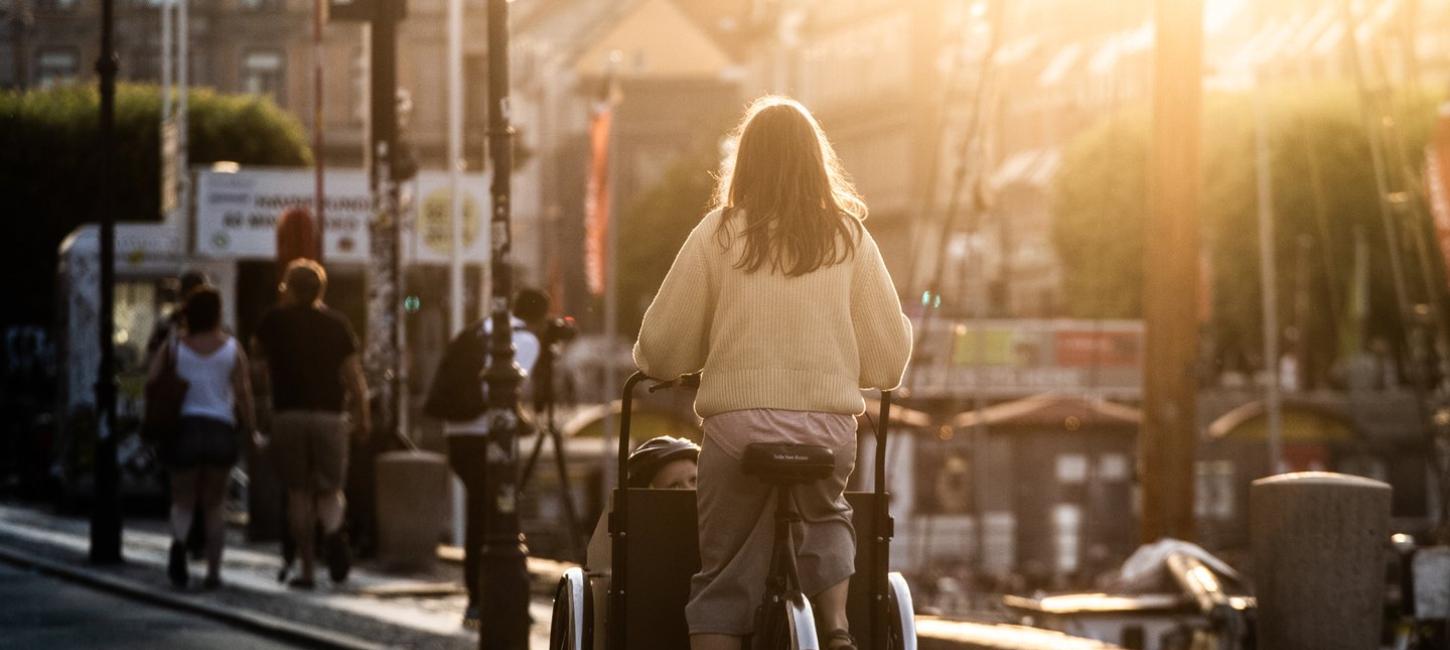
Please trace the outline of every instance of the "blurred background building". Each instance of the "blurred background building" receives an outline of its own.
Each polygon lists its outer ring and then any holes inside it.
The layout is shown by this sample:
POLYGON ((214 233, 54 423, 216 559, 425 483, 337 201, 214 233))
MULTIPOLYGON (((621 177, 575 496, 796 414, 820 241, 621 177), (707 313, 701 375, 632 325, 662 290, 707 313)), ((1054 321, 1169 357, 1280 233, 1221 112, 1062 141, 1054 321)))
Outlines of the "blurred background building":
MULTIPOLYGON (((1097 279, 1113 268, 1141 264, 1141 255, 1110 257, 1106 245, 1133 226, 1132 220, 1103 220, 1087 251, 1075 250, 1061 227, 1075 212, 1062 178, 1092 138, 1131 144, 1151 100, 1154 35, 1150 0, 515 0, 512 116, 519 133, 514 246, 522 283, 545 287, 586 327, 564 395, 581 402, 604 401, 597 375, 628 341, 602 342, 602 297, 590 290, 583 263, 591 120, 599 109, 613 111, 609 180, 612 216, 642 244, 623 243, 615 262, 644 278, 621 293, 620 339, 629 339, 653 291, 647 280, 675 251, 657 242, 686 233, 703 210, 726 132, 746 101, 768 92, 795 96, 815 111, 871 208, 870 221, 920 336, 904 402, 909 411, 894 472, 903 561, 908 567, 1047 586, 1085 580, 1131 549, 1137 502, 1133 457, 1142 387, 1141 325, 1134 304, 1097 279)), ((1405 528, 1426 527, 1436 499, 1423 462, 1425 435, 1402 371, 1409 344, 1382 284, 1353 289, 1351 227, 1341 217, 1324 241, 1283 241, 1286 361, 1257 358, 1256 342, 1219 325, 1257 309, 1258 294, 1222 285, 1205 287, 1198 514, 1206 542, 1225 547, 1242 546, 1248 482, 1264 473, 1263 374, 1270 363, 1285 366, 1290 467, 1337 469, 1388 480, 1396 487, 1395 513, 1405 528), (1355 291, 1376 294, 1354 315, 1355 291), (1304 280, 1322 259, 1327 279, 1304 280), (1339 310, 1297 307, 1338 301, 1339 310)), ((1343 96, 1349 108, 1321 148, 1353 160, 1366 138, 1357 101, 1419 107, 1404 97, 1417 93, 1431 106, 1450 90, 1450 0, 1205 0, 1205 81, 1211 106, 1243 104, 1260 85, 1286 96, 1343 96)), ((312 124, 310 3, 305 0, 198 0, 191 9, 192 81, 195 85, 268 96, 311 129, 324 128, 328 165, 360 167, 367 101, 367 44, 356 24, 328 25, 324 124, 312 124)), ((92 80, 98 38, 96 0, 11 0, 0 6, 0 87, 25 89, 92 80)), ((445 166, 444 0, 411 0, 399 37, 399 81, 409 106, 404 137, 425 170, 445 166)), ((482 171, 486 90, 482 1, 466 0, 465 147, 470 172, 482 171)), ((118 28, 123 80, 153 82, 159 77, 159 20, 154 2, 121 2, 118 28)), ((411 270, 409 294, 422 298, 408 325, 415 356, 427 360, 441 348, 445 276, 440 268, 411 270)), ((1130 209, 1145 193, 1132 153, 1102 159, 1101 192, 1130 209)), ((1307 162, 1285 153, 1282 214, 1298 218, 1315 210, 1307 162)), ((1222 189, 1220 241, 1253 225, 1232 215, 1252 214, 1252 188, 1222 189)), ((1209 278, 1257 275, 1251 247, 1206 257, 1209 278)), ((1248 158, 1225 155, 1204 161, 1210 185, 1253 166, 1248 158)), ((226 277, 236 294, 269 297, 270 283, 245 272, 226 277)), ((1289 104, 1273 121, 1286 135, 1308 120, 1289 104)), ((1369 193, 1333 216, 1373 212, 1377 196, 1369 193)), ((361 273, 341 273, 338 288, 361 294, 361 273)), ((1327 173, 1323 185, 1369 182, 1362 169, 1355 178, 1327 173)), ((428 362, 413 370, 416 391, 427 385, 428 362)), ((1397 192, 1413 194, 1407 171, 1397 192)), ((472 301, 483 278, 470 275, 472 301)))

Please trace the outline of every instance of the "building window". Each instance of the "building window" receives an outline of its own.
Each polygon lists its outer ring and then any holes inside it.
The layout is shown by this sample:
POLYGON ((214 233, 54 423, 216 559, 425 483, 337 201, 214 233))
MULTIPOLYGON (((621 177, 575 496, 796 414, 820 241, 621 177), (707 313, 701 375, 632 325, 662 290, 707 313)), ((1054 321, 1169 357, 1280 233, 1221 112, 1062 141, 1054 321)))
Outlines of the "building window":
POLYGON ((367 50, 360 47, 353 49, 349 71, 350 77, 350 104, 352 108, 349 116, 353 124, 359 125, 366 124, 370 114, 370 63, 367 50))
POLYGON ((1088 470, 1088 460, 1083 454, 1063 454, 1056 457, 1056 476, 1059 484, 1081 484, 1086 481, 1088 470))
POLYGON ((1078 569, 1080 555, 1080 533, 1082 514, 1080 505, 1060 503, 1053 507, 1052 518, 1056 570, 1060 574, 1070 574, 1078 569))
POLYGON ((1233 519, 1236 513, 1236 468, 1232 461, 1222 460, 1196 462, 1195 508, 1195 516, 1201 519, 1215 519, 1225 521, 1233 519))
POLYGON ((280 52, 271 50, 250 51, 244 56, 241 77, 241 90, 246 93, 271 96, 277 103, 282 103, 283 79, 283 57, 280 52))
POLYGON ((73 49, 63 48, 41 50, 36 60, 36 84, 39 88, 44 89, 74 80, 78 76, 79 68, 79 54, 73 49))
POLYGON ((1130 477, 1130 467, 1128 455, 1119 453, 1104 454, 1099 458, 1098 469, 1098 478, 1105 481, 1127 481, 1130 477))

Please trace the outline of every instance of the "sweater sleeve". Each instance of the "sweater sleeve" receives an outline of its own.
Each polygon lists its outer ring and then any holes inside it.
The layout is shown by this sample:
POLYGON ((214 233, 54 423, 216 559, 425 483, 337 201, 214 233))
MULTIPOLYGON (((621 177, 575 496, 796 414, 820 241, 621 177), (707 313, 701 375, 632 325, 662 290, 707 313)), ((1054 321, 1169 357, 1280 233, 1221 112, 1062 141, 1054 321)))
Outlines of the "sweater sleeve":
POLYGON ((863 229, 861 242, 857 249, 852 287, 851 313, 860 362, 860 387, 871 389, 891 390, 900 386, 912 351, 912 326, 907 316, 903 313, 898 295, 875 240, 863 229))
POLYGON ((642 372, 654 378, 669 379, 699 371, 703 368, 709 348, 709 338, 715 303, 709 256, 710 234, 706 219, 694 229, 682 247, 644 316, 633 354, 634 362, 642 372))

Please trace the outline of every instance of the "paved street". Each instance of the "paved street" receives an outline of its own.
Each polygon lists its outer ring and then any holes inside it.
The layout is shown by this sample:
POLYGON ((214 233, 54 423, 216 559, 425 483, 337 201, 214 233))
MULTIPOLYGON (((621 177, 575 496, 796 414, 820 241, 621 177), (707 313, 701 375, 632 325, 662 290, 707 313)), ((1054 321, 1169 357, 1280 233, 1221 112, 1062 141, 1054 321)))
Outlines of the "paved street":
POLYGON ((0 630, 0 648, 196 648, 273 650, 298 647, 263 638, 209 619, 143 603, 77 585, 5 564, 0 564, 0 630))
MULTIPOLYGON (((456 649, 475 647, 477 637, 459 626, 465 599, 457 579, 458 567, 453 561, 443 562, 430 571, 410 574, 392 574, 365 563, 355 568, 346 586, 333 586, 327 582, 315 593, 288 590, 274 580, 279 566, 274 543, 250 544, 234 529, 229 537, 223 574, 227 587, 213 592, 190 591, 179 595, 202 604, 248 615, 257 615, 346 637, 359 643, 388 647, 456 649)), ((161 521, 129 519, 124 539, 126 564, 98 569, 85 563, 88 522, 6 502, 0 505, 0 552, 56 563, 164 596, 177 595, 165 579, 166 550, 170 542, 161 521)), ((535 622, 531 647, 547 648, 550 598, 542 589, 553 585, 558 569, 536 560, 534 568, 547 571, 537 576, 535 597, 530 609, 535 622)), ((0 619, 0 646, 10 648, 8 630, 13 611, 0 619)), ((0 591, 0 608, 17 598, 0 591)), ((201 563, 192 565, 193 576, 200 576, 201 563)), ((8 575, 0 575, 0 581, 8 581, 8 575)))

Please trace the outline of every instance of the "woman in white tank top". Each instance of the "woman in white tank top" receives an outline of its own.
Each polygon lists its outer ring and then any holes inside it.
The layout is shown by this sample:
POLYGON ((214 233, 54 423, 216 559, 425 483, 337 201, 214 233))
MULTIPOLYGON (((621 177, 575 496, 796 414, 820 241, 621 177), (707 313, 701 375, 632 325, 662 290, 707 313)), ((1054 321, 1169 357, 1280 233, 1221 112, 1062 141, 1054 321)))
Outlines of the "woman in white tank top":
POLYGON ((159 374, 167 363, 174 363, 176 374, 188 385, 180 410, 181 418, 175 439, 166 444, 161 454, 170 474, 172 501, 170 518, 173 536, 168 573, 175 587, 184 588, 189 581, 185 543, 199 501, 205 524, 207 573, 202 585, 209 590, 220 586, 219 569, 224 539, 223 519, 224 499, 231 469, 239 458, 243 441, 242 432, 254 432, 253 403, 246 356, 234 338, 221 330, 221 297, 213 287, 200 287, 187 296, 183 312, 186 328, 184 335, 171 338, 153 363, 152 374, 159 374))

